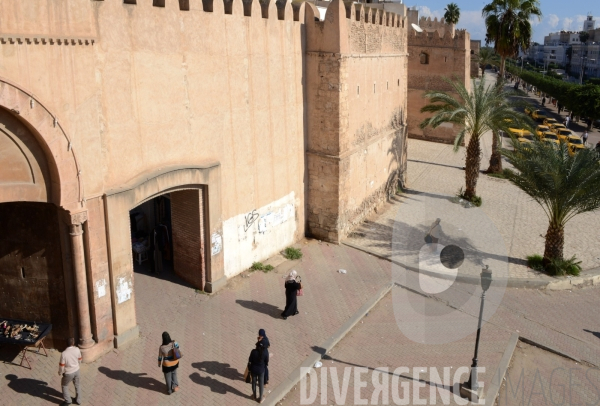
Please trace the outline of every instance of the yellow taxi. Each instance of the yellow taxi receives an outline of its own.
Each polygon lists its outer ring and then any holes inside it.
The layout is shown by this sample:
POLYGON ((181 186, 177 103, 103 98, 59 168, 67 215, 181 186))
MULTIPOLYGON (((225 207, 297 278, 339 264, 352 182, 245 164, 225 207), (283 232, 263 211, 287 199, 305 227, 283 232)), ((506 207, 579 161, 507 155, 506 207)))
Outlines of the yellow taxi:
POLYGON ((559 144, 559 140, 557 135, 554 133, 550 131, 546 131, 548 132, 544 132, 540 137, 541 140, 545 142, 550 143, 557 145, 559 144))
POLYGON ((581 150, 583 148, 580 148, 575 145, 569 145, 568 148, 568 152, 570 156, 574 156, 577 152, 581 150))
POLYGON ((557 137, 558 136, 559 141, 568 141, 568 140, 571 136, 575 136, 572 132, 572 131, 565 128, 561 129, 558 129, 556 132, 557 137))
POLYGON ((573 135, 568 137, 566 141, 567 141, 569 148, 572 148, 577 151, 582 149, 585 148, 585 147, 582 140, 579 136, 573 135))
POLYGON ((566 128, 563 124, 557 123, 556 124, 552 124, 548 125, 548 126, 550 130, 551 131, 556 133, 559 129, 566 129, 566 128))
POLYGON ((513 127, 509 128, 509 132, 514 136, 518 138, 521 137, 522 137, 525 135, 533 135, 531 132, 525 129, 523 129, 511 128, 513 127))
POLYGON ((531 115, 531 117, 535 120, 542 122, 543 122, 544 119, 547 119, 547 116, 545 112, 541 110, 535 110, 531 115))
POLYGON ((547 126, 551 125, 552 124, 557 124, 559 123, 556 119, 552 118, 546 118, 543 122, 544 125, 547 126))
POLYGON ((524 110, 525 114, 527 115, 531 115, 533 111, 533 110, 527 107, 524 110))
POLYGON ((536 128, 536 134, 540 137, 542 137, 542 134, 546 132, 550 132, 550 128, 548 126, 544 125, 538 125, 536 128))

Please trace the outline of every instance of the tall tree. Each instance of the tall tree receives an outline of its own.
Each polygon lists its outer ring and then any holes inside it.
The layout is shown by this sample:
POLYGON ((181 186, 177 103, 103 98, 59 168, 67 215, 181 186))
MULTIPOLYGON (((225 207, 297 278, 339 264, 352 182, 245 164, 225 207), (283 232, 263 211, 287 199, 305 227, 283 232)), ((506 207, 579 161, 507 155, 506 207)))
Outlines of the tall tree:
POLYGON ((422 108, 421 112, 434 113, 431 117, 427 118, 420 123, 421 128, 429 127, 436 128, 444 123, 452 123, 463 127, 456 136, 454 142, 454 152, 458 151, 461 144, 469 137, 466 154, 465 170, 465 180, 466 186, 463 197, 473 202, 476 197, 476 187, 480 169, 481 157, 480 139, 486 132, 502 130, 508 132, 508 128, 513 125, 524 126, 528 118, 522 113, 515 111, 507 100, 507 92, 503 90, 502 86, 494 85, 486 85, 484 80, 473 81, 472 92, 468 91, 463 83, 459 81, 447 81, 458 98, 451 93, 440 91, 429 91, 423 96, 431 102, 422 108))
POLYGON ((542 15, 538 0, 492 0, 492 2, 483 8, 482 14, 485 19, 486 29, 486 44, 494 43, 494 49, 501 59, 500 64, 500 79, 504 74, 506 58, 514 56, 521 50, 524 51, 528 49, 531 41, 532 33, 532 27, 529 19, 536 17, 540 20, 542 15))
POLYGON ((589 38, 590 34, 586 31, 583 31, 579 32, 579 38, 580 42, 585 43, 589 38))
POLYGON ((479 67, 481 69, 482 77, 484 76, 486 66, 492 64, 497 61, 497 57, 492 48, 486 47, 480 49, 479 54, 476 56, 479 67))
POLYGON ((549 223, 545 238, 544 262, 557 259, 563 259, 564 237, 564 228, 566 223, 575 216, 582 213, 594 211, 600 209, 600 167, 597 154, 591 149, 582 149, 573 156, 569 155, 567 143, 563 143, 557 148, 539 141, 524 145, 513 139, 513 150, 502 150, 503 154, 517 171, 508 171, 508 180, 522 190, 541 206, 548 218, 549 223))
POLYGON ((455 3, 449 3, 444 10, 445 10, 444 16, 444 20, 445 20, 447 24, 457 24, 460 18, 460 10, 457 4, 455 3))

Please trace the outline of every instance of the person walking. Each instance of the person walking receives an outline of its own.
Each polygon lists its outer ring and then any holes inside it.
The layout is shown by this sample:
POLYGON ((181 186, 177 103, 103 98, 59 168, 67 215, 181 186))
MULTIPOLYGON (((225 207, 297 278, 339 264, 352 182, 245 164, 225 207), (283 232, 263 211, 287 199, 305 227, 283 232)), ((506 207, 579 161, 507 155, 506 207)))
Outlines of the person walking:
POLYGON ((583 144, 585 145, 587 144, 588 134, 587 130, 585 131, 584 132, 582 136, 583 144))
POLYGON ((569 127, 570 119, 570 115, 567 115, 565 119, 565 127, 567 128, 569 127))
MULTIPOLYGON (((270 347, 270 342, 268 338, 264 329, 260 329, 258 333, 258 341, 262 343, 264 347, 267 351, 270 347)), ((267 386, 269 382, 269 376, 268 365, 265 366, 264 381, 264 386, 267 386)))
POLYGON ((72 399, 69 390, 69 384, 73 382, 76 392, 76 398, 75 403, 81 406, 80 375, 80 364, 82 360, 81 350, 76 346, 74 338, 68 338, 67 343, 68 347, 62 353, 60 358, 58 375, 62 376, 61 383, 64 401, 61 405, 64 406, 72 404, 72 399))
POLYGON ((543 107, 545 105, 546 99, 544 95, 542 98, 541 104, 542 104, 543 107))
POLYGON ((300 278, 295 270, 292 270, 286 279, 285 283, 286 305, 284 310, 281 315, 285 321, 287 317, 295 315, 299 313, 297 309, 297 293, 302 287, 300 278))
POLYGON ((172 340, 168 332, 162 332, 162 344, 159 348, 158 361, 158 366, 161 367, 164 374, 167 388, 167 392, 170 396, 171 392, 176 392, 180 389, 178 383, 177 374, 177 370, 179 363, 179 359, 175 357, 175 350, 179 350, 179 344, 172 340))
POLYGON ((253 396, 256 401, 260 403, 264 402, 263 392, 264 394, 264 377, 266 368, 268 367, 269 355, 268 349, 266 349, 261 339, 256 343, 255 348, 251 352, 248 361, 248 368, 252 378, 252 386, 253 396), (259 387, 259 397, 256 396, 257 384, 259 387))

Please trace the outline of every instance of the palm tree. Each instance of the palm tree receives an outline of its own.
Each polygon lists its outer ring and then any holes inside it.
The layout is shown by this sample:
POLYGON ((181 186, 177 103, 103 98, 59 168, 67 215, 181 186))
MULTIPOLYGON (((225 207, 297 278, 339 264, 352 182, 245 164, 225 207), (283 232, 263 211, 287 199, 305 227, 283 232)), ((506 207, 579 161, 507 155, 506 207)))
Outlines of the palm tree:
POLYGON ((565 224, 576 215, 597 210, 600 206, 600 167, 597 153, 591 149, 582 149, 573 156, 569 154, 568 147, 564 142, 557 148, 539 141, 529 144, 521 144, 517 141, 513 141, 513 151, 503 150, 502 153, 518 172, 508 171, 507 179, 527 194, 542 207, 549 220, 549 224, 545 237, 544 262, 548 262, 555 259, 563 259, 564 235, 565 224))
POLYGON ((460 10, 457 4, 455 3, 449 3, 445 9, 444 18, 447 24, 457 24, 459 20, 460 16, 460 10))
POLYGON ((494 52, 492 48, 486 47, 480 49, 479 54, 477 54, 477 61, 479 66, 481 70, 482 78, 484 75, 486 66, 492 64, 497 61, 497 56, 494 52))
POLYGON ((521 50, 528 50, 532 35, 532 29, 530 20, 533 16, 541 19, 542 13, 539 4, 539 0, 492 0, 492 2, 483 8, 482 14, 485 19, 486 29, 486 44, 494 43, 494 49, 501 59, 500 64, 500 79, 504 74, 506 58, 516 55, 521 50))
POLYGON ((457 124, 463 127, 456 136, 454 142, 454 152, 458 151, 466 136, 470 137, 467 148, 465 168, 466 187, 463 196, 470 201, 474 201, 476 197, 476 186, 479 174, 481 158, 480 138, 487 132, 501 130, 508 131, 508 127, 514 125, 523 126, 527 121, 526 115, 516 111, 507 102, 506 93, 501 86, 493 85, 485 85, 483 80, 473 82, 473 89, 470 94, 462 82, 447 80, 457 97, 447 92, 439 91, 429 91, 423 96, 431 101, 422 108, 421 112, 435 113, 431 117, 427 118, 420 123, 420 128, 430 127, 435 128, 444 123, 450 123, 457 124))

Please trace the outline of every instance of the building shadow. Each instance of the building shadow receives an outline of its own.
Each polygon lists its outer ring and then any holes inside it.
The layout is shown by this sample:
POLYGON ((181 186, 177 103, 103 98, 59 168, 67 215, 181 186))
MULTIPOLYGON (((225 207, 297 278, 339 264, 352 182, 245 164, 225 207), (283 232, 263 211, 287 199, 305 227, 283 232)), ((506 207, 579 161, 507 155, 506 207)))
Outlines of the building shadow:
MULTIPOLYGON (((212 392, 225 395, 223 394, 231 393, 244 398, 249 398, 251 394, 246 394, 231 386, 225 383, 213 378, 209 376, 201 376, 199 372, 194 372, 189 376, 192 381, 197 384, 208 387, 212 392)), ((251 388, 248 389, 251 391, 251 388)))
POLYGON ((243 375, 236 369, 230 366, 230 364, 217 362, 218 361, 204 361, 200 362, 192 363, 192 367, 198 369, 202 372, 212 375, 217 375, 233 380, 239 380, 243 381, 243 375))
MULTIPOLYGON (((244 300, 239 300, 239 299, 235 302, 247 309, 261 313, 270 316, 274 318, 280 318, 282 311, 283 313, 283 308, 278 308, 278 307, 268 303, 254 301, 244 300)), ((285 301, 285 297, 282 293, 282 301, 285 301)))
POLYGON ((15 374, 10 374, 5 376, 8 381, 6 386, 16 392, 21 394, 25 394, 45 400, 47 402, 55 404, 59 404, 63 402, 62 393, 55 389, 48 386, 48 383, 40 380, 25 378, 18 378, 15 374))
POLYGON ((154 378, 146 376, 146 373, 134 373, 121 370, 112 370, 106 367, 99 367, 98 371, 105 375, 109 378, 120 381, 130 386, 166 394, 166 384, 154 378))

